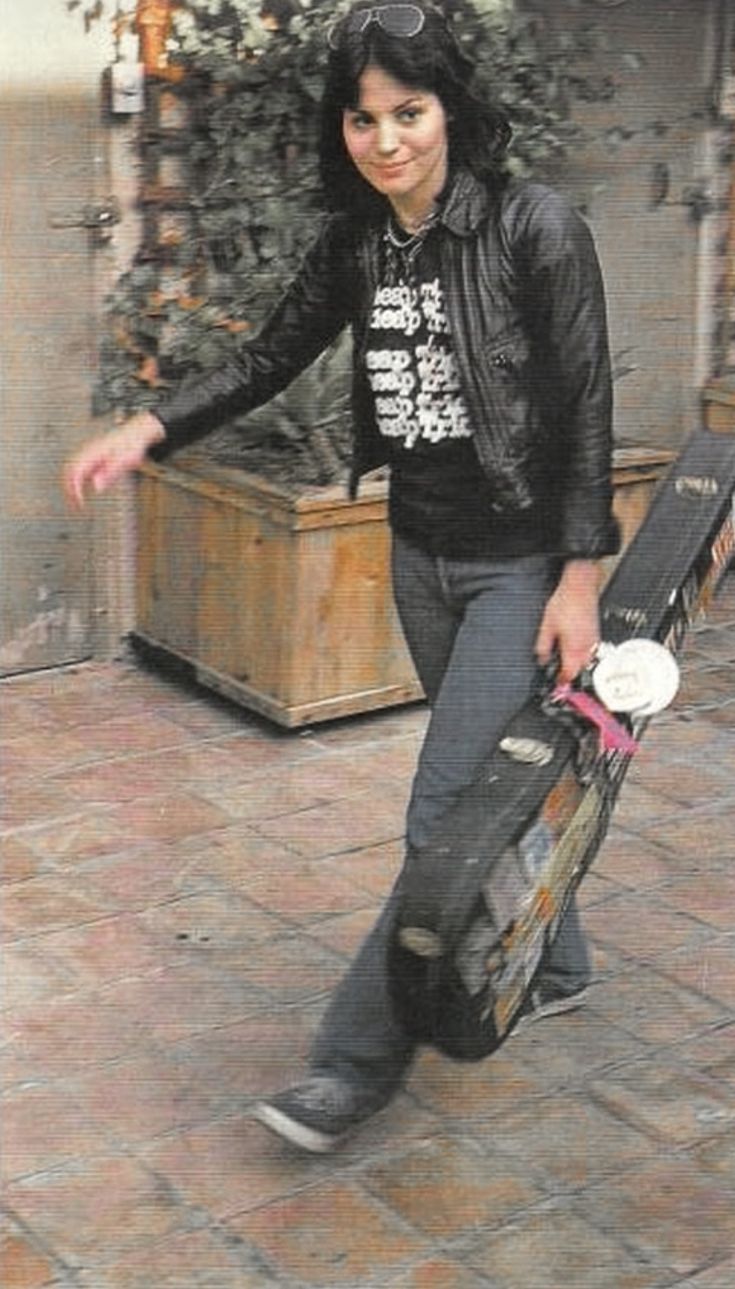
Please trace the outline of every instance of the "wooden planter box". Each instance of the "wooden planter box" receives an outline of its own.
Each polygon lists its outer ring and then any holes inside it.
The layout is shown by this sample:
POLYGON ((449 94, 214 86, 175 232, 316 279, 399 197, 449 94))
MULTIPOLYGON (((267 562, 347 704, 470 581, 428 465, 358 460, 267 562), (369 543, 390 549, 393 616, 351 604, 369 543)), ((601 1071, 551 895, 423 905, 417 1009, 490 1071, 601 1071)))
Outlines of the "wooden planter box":
MULTIPOLYGON (((221 467, 192 452, 164 465, 147 464, 140 470, 138 502, 137 611, 135 638, 190 665, 196 680, 288 728, 419 699, 423 695, 402 636, 391 594, 386 482, 372 480, 363 484, 357 501, 349 501, 342 486, 297 493, 240 470, 221 467)), ((644 517, 653 490, 672 453, 630 448, 619 451, 615 470, 616 506, 626 544, 644 517)))
POLYGON ((423 695, 406 648, 391 597, 385 482, 366 482, 357 501, 349 501, 342 486, 296 493, 238 469, 222 468, 194 454, 160 466, 146 464, 139 473, 136 637, 190 663, 197 680, 285 726, 292 727, 418 699, 423 695))

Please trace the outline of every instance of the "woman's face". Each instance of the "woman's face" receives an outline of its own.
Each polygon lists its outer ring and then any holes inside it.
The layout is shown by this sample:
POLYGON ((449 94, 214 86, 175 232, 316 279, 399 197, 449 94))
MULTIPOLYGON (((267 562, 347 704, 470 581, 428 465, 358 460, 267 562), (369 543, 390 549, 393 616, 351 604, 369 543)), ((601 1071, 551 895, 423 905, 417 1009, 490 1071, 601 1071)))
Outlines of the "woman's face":
POLYGON ((343 115, 343 137, 348 154, 362 177, 390 201, 397 214, 421 216, 427 214, 446 181, 448 150, 446 116, 441 100, 432 92, 406 86, 378 67, 369 65, 360 77, 358 107, 345 109, 343 115))

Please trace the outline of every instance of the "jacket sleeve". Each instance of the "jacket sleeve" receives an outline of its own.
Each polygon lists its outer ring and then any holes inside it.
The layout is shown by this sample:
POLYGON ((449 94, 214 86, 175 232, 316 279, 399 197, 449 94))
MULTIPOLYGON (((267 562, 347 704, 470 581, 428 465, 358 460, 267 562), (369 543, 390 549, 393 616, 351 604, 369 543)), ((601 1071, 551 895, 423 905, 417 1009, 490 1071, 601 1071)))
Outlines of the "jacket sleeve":
POLYGON ((153 410, 166 429, 166 440, 151 453, 157 460, 213 430, 236 415, 245 414, 267 402, 283 389, 333 342, 349 321, 350 288, 347 275, 354 260, 343 221, 336 217, 328 220, 297 274, 255 338, 243 344, 236 356, 206 375, 184 382, 176 393, 153 410))
POLYGON ((551 189, 541 189, 542 198, 532 206, 522 240, 533 325, 547 364, 548 388, 554 401, 553 420, 558 437, 555 500, 561 511, 560 524, 561 554, 566 558, 596 558, 617 551, 619 544, 618 527, 612 513, 612 389, 604 288, 600 266, 588 225, 564 197, 551 189))

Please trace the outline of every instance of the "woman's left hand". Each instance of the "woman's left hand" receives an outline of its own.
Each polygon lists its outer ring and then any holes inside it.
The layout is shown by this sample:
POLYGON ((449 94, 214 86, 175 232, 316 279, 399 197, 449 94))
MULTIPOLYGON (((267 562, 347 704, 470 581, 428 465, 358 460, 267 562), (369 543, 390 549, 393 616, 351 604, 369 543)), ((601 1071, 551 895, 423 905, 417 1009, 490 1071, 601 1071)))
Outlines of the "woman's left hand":
POLYGON ((559 660, 558 683, 569 683, 592 661, 600 636, 599 609, 599 567, 594 561, 576 560, 567 563, 557 586, 547 603, 536 642, 536 654, 541 665, 547 665, 556 653, 559 660))

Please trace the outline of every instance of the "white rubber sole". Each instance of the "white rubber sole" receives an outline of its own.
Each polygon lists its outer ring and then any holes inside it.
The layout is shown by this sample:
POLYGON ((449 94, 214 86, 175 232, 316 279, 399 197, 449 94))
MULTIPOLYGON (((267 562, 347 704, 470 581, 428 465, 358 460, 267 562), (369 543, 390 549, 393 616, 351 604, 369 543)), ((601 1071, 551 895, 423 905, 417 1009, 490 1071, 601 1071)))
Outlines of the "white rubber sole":
POLYGON ((320 1132, 290 1117, 267 1102, 259 1102, 251 1109, 251 1116, 264 1127, 282 1139, 299 1148, 313 1154, 324 1154, 329 1153, 338 1147, 342 1138, 320 1132))

